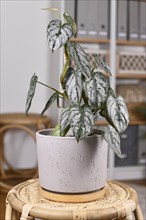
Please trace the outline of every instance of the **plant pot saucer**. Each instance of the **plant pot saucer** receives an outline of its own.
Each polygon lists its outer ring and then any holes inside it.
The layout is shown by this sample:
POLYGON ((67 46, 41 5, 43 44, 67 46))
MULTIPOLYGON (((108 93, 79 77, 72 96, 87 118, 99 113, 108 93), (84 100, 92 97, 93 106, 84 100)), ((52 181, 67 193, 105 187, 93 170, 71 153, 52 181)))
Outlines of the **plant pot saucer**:
POLYGON ((45 198, 46 199, 57 202, 72 203, 77 203, 90 202, 101 199, 105 194, 105 188, 107 187, 103 187, 102 189, 92 192, 88 193, 76 194, 78 193, 74 194, 73 193, 71 194, 53 192, 46 190, 41 187, 39 189, 41 196, 45 198))

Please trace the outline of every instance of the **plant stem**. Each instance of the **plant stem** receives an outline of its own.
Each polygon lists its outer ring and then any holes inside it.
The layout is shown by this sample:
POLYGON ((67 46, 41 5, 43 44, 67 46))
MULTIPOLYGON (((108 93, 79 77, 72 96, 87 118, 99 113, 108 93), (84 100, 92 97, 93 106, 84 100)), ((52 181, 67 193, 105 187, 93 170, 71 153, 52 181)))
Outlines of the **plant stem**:
POLYGON ((46 87, 51 89, 59 94, 63 97, 66 98, 64 94, 57 90, 52 87, 49 86, 39 81, 36 82, 46 87))

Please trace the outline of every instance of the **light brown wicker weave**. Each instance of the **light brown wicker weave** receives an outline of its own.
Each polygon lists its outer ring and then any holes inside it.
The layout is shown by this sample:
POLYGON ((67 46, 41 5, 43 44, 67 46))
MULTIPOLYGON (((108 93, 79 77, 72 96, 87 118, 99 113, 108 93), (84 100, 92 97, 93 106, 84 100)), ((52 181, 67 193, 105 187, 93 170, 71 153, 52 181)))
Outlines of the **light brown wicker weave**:
POLYGON ((26 172, 19 170, 13 168, 9 162, 8 162, 4 153, 4 136, 7 131, 13 129, 18 129, 24 131, 29 135, 35 140, 35 133, 32 127, 35 128, 36 131, 45 128, 50 128, 51 126, 51 122, 49 118, 45 116, 41 116, 38 114, 31 114, 27 117, 25 114, 21 113, 10 113, 6 114, 0 114, 0 187, 4 190, 2 191, 7 191, 11 189, 13 185, 6 183, 6 181, 17 177, 23 178, 23 177, 28 175, 30 179, 32 177, 33 177, 35 171, 36 174, 36 169, 26 170, 26 172), (5 171, 5 166, 6 164, 10 172, 9 176, 8 174, 9 173, 5 171))
POLYGON ((143 220, 143 216, 140 208, 138 203, 137 194, 133 189, 119 182, 113 181, 108 181, 106 189, 105 195, 98 200, 92 202, 84 203, 65 203, 55 202, 46 199, 41 196, 39 192, 39 184, 37 179, 33 179, 22 183, 16 186, 10 190, 7 196, 6 205, 6 211, 5 220, 28 220, 36 218, 50 220, 112 220, 116 219, 125 220, 143 220))

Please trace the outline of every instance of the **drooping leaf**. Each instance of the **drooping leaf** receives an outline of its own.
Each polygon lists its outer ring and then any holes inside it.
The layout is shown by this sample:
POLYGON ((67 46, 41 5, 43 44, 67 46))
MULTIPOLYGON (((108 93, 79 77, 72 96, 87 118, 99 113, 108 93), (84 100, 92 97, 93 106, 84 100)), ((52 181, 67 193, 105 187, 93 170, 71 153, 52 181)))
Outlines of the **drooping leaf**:
POLYGON ((91 76, 91 72, 88 57, 87 59, 87 55, 84 50, 79 44, 71 42, 67 42, 67 49, 69 54, 74 61, 75 63, 86 78, 89 78, 91 76))
POLYGON ((120 137, 117 131, 110 125, 108 125, 105 129, 104 138, 107 142, 112 150, 114 150, 114 151, 118 157, 122 159, 126 158, 126 155, 121 153, 120 141, 120 137))
POLYGON ((72 26, 67 23, 61 24, 63 23, 59 20, 55 19, 56 20, 52 20, 49 24, 47 28, 47 33, 48 43, 50 47, 52 50, 52 51, 56 50, 64 45, 73 35, 73 30, 72 26))
POLYGON ((43 115, 48 109, 52 104, 59 96, 60 95, 56 92, 54 93, 53 94, 49 99, 46 104, 45 107, 42 112, 41 115, 43 115))
POLYGON ((63 15, 67 22, 73 27, 73 32, 75 36, 76 31, 77 27, 76 29, 76 24, 74 20, 69 14, 65 12, 63 15))
POLYGON ((70 114, 69 118, 71 127, 73 133, 76 138, 77 141, 79 141, 87 136, 91 132, 93 124, 94 124, 94 117, 92 113, 91 108, 90 108, 86 106, 81 107, 79 106, 72 106, 70 110, 70 114))
POLYGON ((38 78, 35 73, 34 74, 31 79, 30 84, 29 90, 27 95, 26 106, 25 111, 27 115, 28 113, 28 112, 31 106, 32 100, 34 96, 36 88, 36 86, 38 78))
POLYGON ((66 107, 68 108, 63 108, 61 112, 60 123, 60 133, 63 133, 66 128, 68 127, 69 123, 70 108, 71 107, 66 107))
POLYGON ((82 84, 82 77, 81 77, 82 75, 80 70, 78 68, 76 71, 71 67, 67 70, 66 75, 66 79, 65 88, 68 96, 71 101, 76 104, 79 104, 81 100, 83 87, 82 84))
POLYGON ((120 133, 122 132, 127 128, 129 121, 128 111, 125 103, 123 98, 120 96, 116 98, 112 97, 114 96, 109 96, 107 100, 107 108, 108 116, 112 122, 117 131, 120 133))
POLYGON ((99 67, 103 69, 105 72, 110 74, 111 76, 111 72, 110 68, 107 63, 106 63, 97 56, 99 55, 94 55, 96 61, 99 67))
POLYGON ((104 74, 100 72, 96 72, 92 77, 86 80, 84 85, 84 89, 85 93, 88 98, 89 102, 90 105, 96 109, 100 108, 103 102, 104 103, 106 100, 108 95, 109 89, 109 84, 107 79, 104 75, 104 74))

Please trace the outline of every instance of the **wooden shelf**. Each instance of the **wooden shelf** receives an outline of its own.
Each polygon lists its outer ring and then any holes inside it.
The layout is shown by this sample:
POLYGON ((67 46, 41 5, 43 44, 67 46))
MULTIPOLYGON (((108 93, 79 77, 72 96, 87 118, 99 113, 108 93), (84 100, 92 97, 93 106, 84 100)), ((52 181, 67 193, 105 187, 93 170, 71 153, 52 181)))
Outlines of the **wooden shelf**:
POLYGON ((99 44, 97 43, 102 44, 106 44, 110 43, 110 40, 108 39, 102 39, 88 38, 73 38, 69 41, 80 43, 95 43, 99 44))
POLYGON ((121 79, 125 78, 126 79, 146 79, 146 74, 132 74, 126 73, 128 74, 124 73, 120 73, 116 75, 116 78, 121 79))
POLYGON ((146 42, 144 41, 131 41, 121 40, 117 40, 117 45, 121 45, 125 46, 123 45, 128 46, 146 46, 146 42))
MULTIPOLYGON (((142 120, 137 120, 135 121, 131 121, 130 120, 129 125, 146 125, 146 121, 142 120)), ((98 121, 97 120, 96 125, 99 125, 104 126, 109 124, 105 121, 98 121)))
POLYGON ((129 125, 146 125, 146 121, 142 120, 138 120, 136 121, 131 121, 130 120, 129 125))
MULTIPOLYGON (((104 44, 108 44, 110 43, 110 39, 104 39, 88 38, 80 38, 76 37, 78 38, 72 38, 71 40, 72 42, 85 43, 91 43, 104 44)), ((121 40, 117 40, 117 45, 134 46, 146 46, 146 42, 144 41, 133 41, 121 40)))

